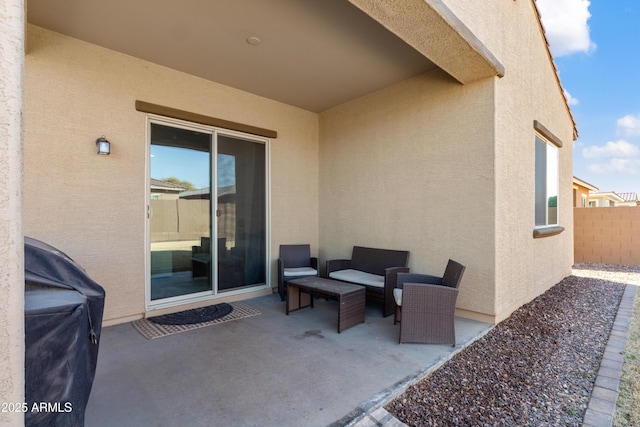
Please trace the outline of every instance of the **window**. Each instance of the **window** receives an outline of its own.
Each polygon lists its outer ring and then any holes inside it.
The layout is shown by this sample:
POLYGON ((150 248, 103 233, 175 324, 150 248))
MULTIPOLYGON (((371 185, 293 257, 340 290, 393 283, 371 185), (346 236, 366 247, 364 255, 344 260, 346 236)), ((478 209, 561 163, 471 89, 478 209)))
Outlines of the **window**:
POLYGON ((558 223, 559 164, 559 152, 558 147, 537 134, 535 140, 535 227, 557 225, 558 223))

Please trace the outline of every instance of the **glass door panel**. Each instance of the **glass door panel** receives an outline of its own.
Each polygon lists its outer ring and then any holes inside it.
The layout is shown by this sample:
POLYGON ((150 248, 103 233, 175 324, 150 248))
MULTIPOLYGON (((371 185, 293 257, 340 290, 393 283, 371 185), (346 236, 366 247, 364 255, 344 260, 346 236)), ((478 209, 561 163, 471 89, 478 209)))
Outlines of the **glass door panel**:
POLYGON ((150 254, 151 300, 153 301, 204 292, 212 292, 212 265, 213 253, 211 246, 211 163, 212 134, 152 123, 151 127, 150 164, 150 254))
POLYGON ((217 141, 217 204, 218 284, 218 291, 222 292, 266 283, 266 149, 265 144, 219 134, 217 141))

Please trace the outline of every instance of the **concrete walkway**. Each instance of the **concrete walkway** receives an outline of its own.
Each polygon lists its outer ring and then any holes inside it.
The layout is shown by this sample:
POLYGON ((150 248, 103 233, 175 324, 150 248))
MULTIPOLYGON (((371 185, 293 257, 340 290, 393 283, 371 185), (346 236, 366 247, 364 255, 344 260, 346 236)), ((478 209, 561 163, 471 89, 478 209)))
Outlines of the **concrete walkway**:
POLYGON ((342 426, 362 422, 390 397, 396 394, 416 378, 433 369, 491 329, 491 325, 462 318, 456 318, 457 347, 442 345, 398 344, 399 325, 393 325, 393 317, 382 318, 380 305, 367 304, 366 322, 337 334, 337 301, 316 300, 315 307, 285 315, 285 307, 276 294, 243 302, 261 311, 260 315, 147 341, 129 323, 104 328, 101 343, 96 376, 86 413, 86 426, 258 426, 342 426))
MULTIPOLYGON (((261 315, 153 340, 146 340, 129 324, 104 328, 95 382, 87 410, 86 426, 175 426, 179 425, 202 426, 231 425, 254 426, 313 426, 396 427, 405 426, 382 407, 404 391, 412 382, 436 369, 455 354, 490 330, 491 325, 460 318, 456 319, 458 347, 397 344, 398 330, 391 318, 382 318, 379 306, 368 304, 365 323, 337 334, 337 307, 334 301, 317 300, 315 308, 285 315, 284 306, 276 295, 245 301, 260 311, 261 315)), ((612 426, 619 389, 623 358, 637 286, 628 285, 622 298, 584 419, 584 426, 612 426)))

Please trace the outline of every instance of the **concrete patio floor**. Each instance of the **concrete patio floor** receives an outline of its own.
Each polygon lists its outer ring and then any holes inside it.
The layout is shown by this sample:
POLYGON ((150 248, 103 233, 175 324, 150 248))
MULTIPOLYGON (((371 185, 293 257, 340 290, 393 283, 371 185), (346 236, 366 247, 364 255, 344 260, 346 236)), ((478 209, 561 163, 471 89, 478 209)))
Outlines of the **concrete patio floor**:
POLYGON ((315 307, 285 315, 285 304, 275 295, 242 301, 261 311, 260 315, 147 341, 130 323, 103 328, 96 375, 86 413, 86 427, 110 426, 320 426, 349 424, 403 389, 415 378, 432 369, 487 332, 492 325, 456 317, 457 346, 410 344, 398 344, 399 325, 393 325, 393 317, 383 318, 379 304, 367 302, 366 322, 337 334, 337 301, 316 300, 315 307))

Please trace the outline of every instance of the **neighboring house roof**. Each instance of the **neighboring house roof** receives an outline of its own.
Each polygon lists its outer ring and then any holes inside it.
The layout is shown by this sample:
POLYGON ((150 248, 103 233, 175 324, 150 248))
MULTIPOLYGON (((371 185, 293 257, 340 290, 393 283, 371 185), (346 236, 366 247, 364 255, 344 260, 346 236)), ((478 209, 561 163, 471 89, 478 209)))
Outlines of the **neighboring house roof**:
MULTIPOLYGON (((188 199, 191 198, 202 198, 202 196, 209 196, 210 192, 210 187, 205 188, 192 190, 187 190, 180 193, 180 198, 188 199)), ((231 186, 219 187, 217 191, 218 197, 220 197, 228 195, 232 195, 236 193, 236 185, 229 185, 231 186)))
POLYGON ((614 192, 596 192, 589 195, 590 200, 591 199, 606 199, 617 202, 623 202, 625 201, 621 196, 614 192))
POLYGON ((626 202, 637 202, 639 201, 637 193, 633 192, 624 192, 622 193, 616 193, 626 202))
POLYGON ((209 196, 210 190, 209 186, 205 188, 182 191, 179 196, 186 199, 191 198, 196 198, 198 199, 203 197, 201 196, 209 196))
POLYGON ((594 192, 598 192, 599 188, 575 176, 573 176, 573 183, 577 185, 581 186, 589 190, 594 192))
POLYGON ((230 194, 235 194, 236 192, 236 186, 234 185, 229 185, 231 186, 220 187, 218 190, 218 197, 230 194))
POLYGON ((564 88, 560 79, 559 73, 552 54, 550 48, 548 39, 546 35, 546 31, 542 22, 541 15, 537 5, 537 0, 531 0, 533 4, 542 33, 546 46, 546 48, 549 58, 551 64, 555 73, 555 77, 563 96, 564 102, 573 125, 573 130, 574 134, 573 136, 574 140, 577 140, 579 136, 577 125, 566 97, 564 88))
POLYGON ((169 191, 174 191, 178 192, 186 190, 186 188, 177 184, 152 178, 150 178, 150 185, 151 189, 169 191))
POLYGON ((585 188, 589 190, 589 200, 605 199, 619 203, 625 203, 625 205, 631 205, 640 203, 640 200, 637 193, 633 192, 622 192, 620 193, 612 191, 606 192, 600 192, 599 188, 573 175, 573 185, 585 188))

